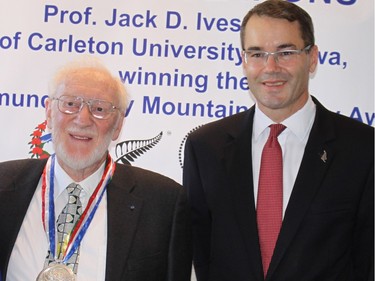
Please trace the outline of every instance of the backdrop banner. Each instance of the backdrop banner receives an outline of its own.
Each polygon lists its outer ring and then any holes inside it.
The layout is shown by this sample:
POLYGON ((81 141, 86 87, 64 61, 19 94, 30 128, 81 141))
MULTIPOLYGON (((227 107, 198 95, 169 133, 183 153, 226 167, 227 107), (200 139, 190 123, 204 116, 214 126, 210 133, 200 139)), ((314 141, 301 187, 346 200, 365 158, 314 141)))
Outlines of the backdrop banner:
MULTIPOLYGON (((181 183, 184 144, 188 134, 204 124, 247 109, 254 104, 241 68, 241 50, 239 36, 240 25, 243 17, 251 7, 260 2, 256 0, 218 0, 160 1, 136 0, 123 1, 113 0, 66 0, 54 1, 19 0, 0 2, 0 126, 2 133, 0 140, 0 161, 23 158, 44 158, 53 152, 50 134, 46 128, 44 107, 48 92, 48 82, 57 68, 79 56, 86 55, 98 57, 110 70, 122 80, 131 96, 131 102, 126 114, 126 119, 120 138, 112 144, 110 153, 116 161, 146 168, 168 176, 181 183)), ((327 108, 374 127, 374 1, 340 0, 293 0, 308 11, 314 20, 316 40, 319 50, 319 65, 310 82, 310 93, 318 98, 327 108)))
MULTIPOLYGON (((48 81, 57 68, 79 56, 85 55, 96 56, 116 75, 123 81, 131 95, 131 102, 126 114, 126 120, 121 136, 111 147, 111 154, 115 160, 146 168, 161 173, 181 182, 184 143, 188 134, 203 124, 247 109, 254 104, 241 68, 241 50, 239 36, 240 25, 243 17, 250 8, 260 2, 256 0, 218 0, 160 1, 134 0, 125 1, 111 0, 66 0, 54 1, 18 0, 14 1, 2 1, 0 5, 0 117, 2 136, 0 140, 0 161, 21 158, 36 158, 45 157, 52 153, 51 136, 46 128, 44 106, 48 91, 48 81)), ((320 99, 327 108, 374 126, 374 1, 340 0, 295 0, 294 2, 309 11, 315 23, 316 41, 320 51, 318 68, 310 82, 310 93, 320 99)))

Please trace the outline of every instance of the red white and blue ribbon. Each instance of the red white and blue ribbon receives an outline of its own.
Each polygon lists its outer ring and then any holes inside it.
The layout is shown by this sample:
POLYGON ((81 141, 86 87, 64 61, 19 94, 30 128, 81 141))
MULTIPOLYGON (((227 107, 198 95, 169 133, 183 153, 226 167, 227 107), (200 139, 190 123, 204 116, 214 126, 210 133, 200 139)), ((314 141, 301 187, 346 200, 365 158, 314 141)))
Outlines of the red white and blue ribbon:
POLYGON ((43 226, 47 235, 50 245, 50 252, 54 254, 55 260, 64 263, 66 263, 79 246, 93 218, 105 192, 108 184, 111 180, 115 170, 116 166, 110 155, 108 153, 105 169, 101 179, 90 198, 86 207, 73 229, 70 235, 70 238, 66 245, 65 250, 62 254, 63 260, 57 260, 58 253, 56 253, 56 240, 55 217, 54 194, 54 180, 55 158, 55 154, 51 155, 46 164, 42 177, 42 216, 43 226))

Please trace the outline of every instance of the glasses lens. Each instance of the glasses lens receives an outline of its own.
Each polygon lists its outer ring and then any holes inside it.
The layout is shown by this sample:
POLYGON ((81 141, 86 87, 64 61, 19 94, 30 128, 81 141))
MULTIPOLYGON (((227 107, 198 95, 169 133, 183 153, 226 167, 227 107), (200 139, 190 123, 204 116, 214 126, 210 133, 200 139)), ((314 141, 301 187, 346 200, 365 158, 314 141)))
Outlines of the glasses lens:
POLYGON ((90 106, 90 110, 93 116, 99 119, 104 119, 108 118, 111 112, 113 112, 113 104, 107 101, 97 100, 92 100, 90 101, 89 102, 90 106))
POLYGON ((259 65, 264 64, 268 56, 269 55, 265 52, 261 51, 249 51, 245 52, 245 54, 246 58, 248 64, 249 63, 256 66, 259 65))
POLYGON ((277 52, 277 56, 279 61, 279 63, 285 63, 283 64, 291 63, 295 62, 295 61, 300 53, 300 51, 298 50, 287 50, 283 51, 277 52))
POLYGON ((58 100, 58 105, 59 109, 61 112, 69 114, 73 114, 79 112, 81 108, 83 102, 81 98, 72 96, 61 96, 58 100))

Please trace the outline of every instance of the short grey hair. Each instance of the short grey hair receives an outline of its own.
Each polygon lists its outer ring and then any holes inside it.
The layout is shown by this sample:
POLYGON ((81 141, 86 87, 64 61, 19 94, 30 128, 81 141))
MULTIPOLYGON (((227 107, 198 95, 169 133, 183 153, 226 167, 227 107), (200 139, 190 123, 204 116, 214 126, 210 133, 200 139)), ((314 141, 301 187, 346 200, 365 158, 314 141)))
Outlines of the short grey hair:
POLYGON ((119 77, 113 75, 103 63, 97 57, 89 56, 84 56, 76 59, 66 64, 59 68, 51 80, 49 84, 49 96, 54 97, 64 88, 67 81, 73 78, 75 73, 85 70, 92 70, 99 73, 104 75, 105 79, 105 83, 108 83, 108 87, 115 91, 119 98, 121 110, 124 114, 128 106, 130 101, 129 95, 124 85, 119 77))

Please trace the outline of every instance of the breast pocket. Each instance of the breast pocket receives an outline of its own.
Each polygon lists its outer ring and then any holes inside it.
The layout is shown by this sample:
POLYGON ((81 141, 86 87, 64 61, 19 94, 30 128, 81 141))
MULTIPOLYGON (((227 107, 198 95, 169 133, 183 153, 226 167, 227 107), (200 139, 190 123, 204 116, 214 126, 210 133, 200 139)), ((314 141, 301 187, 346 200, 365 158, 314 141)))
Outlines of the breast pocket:
POLYGON ((351 213, 353 210, 353 202, 350 200, 342 200, 336 199, 338 200, 334 200, 330 201, 326 200, 319 201, 319 203, 313 203, 310 209, 310 213, 314 215, 318 215, 320 214, 325 215, 334 214, 347 213, 351 213))

